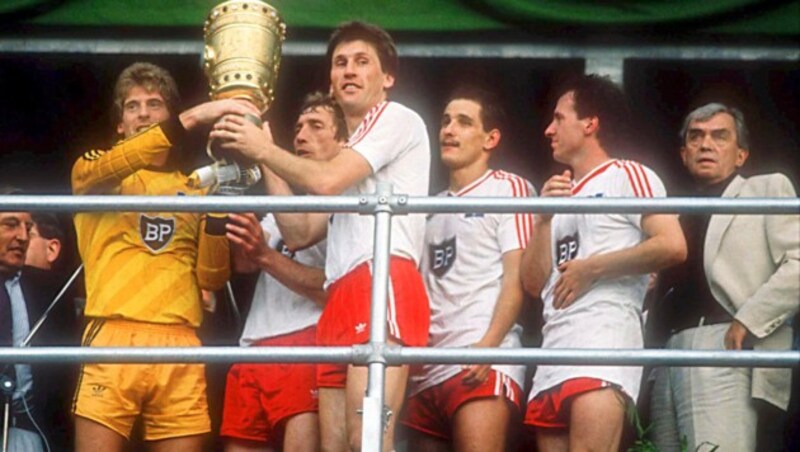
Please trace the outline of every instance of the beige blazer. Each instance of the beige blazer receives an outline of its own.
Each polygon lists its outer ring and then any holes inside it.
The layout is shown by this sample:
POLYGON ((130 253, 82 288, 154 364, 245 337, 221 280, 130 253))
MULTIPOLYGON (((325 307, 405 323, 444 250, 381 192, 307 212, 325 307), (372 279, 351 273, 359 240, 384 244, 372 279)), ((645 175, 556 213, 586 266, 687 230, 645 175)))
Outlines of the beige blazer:
MULTIPOLYGON (((710 289, 715 299, 757 338, 754 350, 787 350, 791 348, 792 330, 788 323, 800 308, 800 215, 713 215, 710 220, 704 246, 704 268, 710 289)), ((771 174, 744 178, 737 175, 721 196, 730 198, 761 197, 797 197, 789 178, 781 174, 771 174)), ((790 400, 791 369, 760 369, 753 369, 751 397, 762 399, 785 410, 790 400)))

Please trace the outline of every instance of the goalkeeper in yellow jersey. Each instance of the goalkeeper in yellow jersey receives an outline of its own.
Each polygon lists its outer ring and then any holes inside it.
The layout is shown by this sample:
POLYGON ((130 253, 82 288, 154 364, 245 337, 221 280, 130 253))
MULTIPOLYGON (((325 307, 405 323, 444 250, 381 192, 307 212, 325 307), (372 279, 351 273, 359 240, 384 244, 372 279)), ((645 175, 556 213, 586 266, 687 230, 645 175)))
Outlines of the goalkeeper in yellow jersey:
MULTIPOLYGON (((85 266, 87 300, 85 312, 88 322, 83 337, 83 346, 127 347, 166 346, 200 346, 196 333, 202 318, 201 289, 214 290, 221 288, 229 277, 229 246, 220 220, 194 213, 155 212, 101 212, 75 214, 75 223, 80 254, 85 266)), ((174 80, 166 70, 148 63, 136 63, 122 71, 115 86, 114 109, 118 133, 124 138, 111 149, 89 151, 78 159, 72 168, 72 191, 78 195, 205 195, 205 190, 190 188, 187 175, 180 171, 177 163, 185 133, 214 122, 224 115, 259 114, 250 105, 231 100, 207 102, 177 115, 178 92, 174 80)), ((122 451, 137 418, 141 416, 144 435, 152 450, 200 450, 210 427, 206 397, 204 366, 199 364, 87 364, 82 367, 73 407, 76 418, 76 451, 122 451)))

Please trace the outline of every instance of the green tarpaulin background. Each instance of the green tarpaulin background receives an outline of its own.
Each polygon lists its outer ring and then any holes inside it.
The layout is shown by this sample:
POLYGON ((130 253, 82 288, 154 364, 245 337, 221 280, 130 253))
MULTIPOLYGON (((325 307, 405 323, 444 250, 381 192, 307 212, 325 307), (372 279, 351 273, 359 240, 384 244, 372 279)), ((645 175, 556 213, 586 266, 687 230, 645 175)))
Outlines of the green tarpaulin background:
MULTIPOLYGON (((376 23, 392 30, 441 32, 520 29, 533 30, 541 29, 556 30, 561 26, 597 28, 674 30, 692 34, 726 34, 800 36, 800 0, 715 0, 711 1, 657 0, 425 0, 271 0, 271 4, 280 10, 289 26, 301 28, 330 28, 345 20, 360 19, 376 23)), ((1 0, 0 5, 0 20, 45 26, 165 26, 194 27, 201 23, 212 6, 220 2, 213 0, 1 0)))

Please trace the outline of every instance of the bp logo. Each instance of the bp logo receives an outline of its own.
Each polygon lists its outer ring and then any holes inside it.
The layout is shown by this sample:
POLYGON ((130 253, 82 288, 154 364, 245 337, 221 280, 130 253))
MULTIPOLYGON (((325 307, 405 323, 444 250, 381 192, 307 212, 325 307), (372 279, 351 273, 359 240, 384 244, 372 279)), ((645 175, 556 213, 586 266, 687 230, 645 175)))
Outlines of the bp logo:
POLYGON ((142 214, 139 218, 139 229, 140 235, 145 245, 153 251, 159 251, 169 244, 173 237, 175 229, 175 218, 152 217, 142 214))
POLYGON ((449 271, 455 261, 457 249, 456 238, 454 237, 439 244, 431 244, 429 247, 429 254, 431 265, 431 269, 437 277, 441 277, 449 271))
POLYGON ((285 243, 283 239, 280 239, 277 244, 276 243, 275 249, 283 255, 291 259, 293 259, 295 255, 295 252, 290 249, 285 243))
POLYGON ((560 265, 575 258, 577 255, 579 248, 579 235, 576 231, 575 235, 568 235, 557 241, 556 245, 557 249, 557 265, 560 265))

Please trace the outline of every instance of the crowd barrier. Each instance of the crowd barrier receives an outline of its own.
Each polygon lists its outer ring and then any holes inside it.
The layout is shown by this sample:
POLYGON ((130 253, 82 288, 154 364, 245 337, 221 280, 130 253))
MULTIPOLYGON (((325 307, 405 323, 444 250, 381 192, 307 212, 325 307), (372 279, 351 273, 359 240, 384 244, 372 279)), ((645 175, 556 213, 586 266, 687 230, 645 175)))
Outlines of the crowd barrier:
POLYGON ((413 197, 393 193, 391 186, 380 185, 375 194, 364 196, 317 196, 165 197, 130 196, 45 196, 23 195, 0 196, 0 211, 32 211, 67 212, 107 211, 244 212, 316 212, 355 213, 375 216, 374 266, 370 343, 351 347, 273 347, 119 348, 43 347, 24 348, 0 347, 0 363, 89 362, 302 362, 351 363, 369 366, 369 377, 366 395, 364 399, 362 449, 366 451, 382 451, 384 409, 384 380, 386 366, 411 363, 443 363, 456 364, 479 363, 576 365, 637 365, 755 367, 800 367, 800 351, 691 351, 685 350, 521 349, 411 348, 389 345, 386 341, 386 306, 391 219, 394 215, 479 212, 486 213, 620 213, 745 214, 800 215, 800 198, 749 198, 745 199, 691 198, 632 199, 626 198, 488 198, 413 197))

